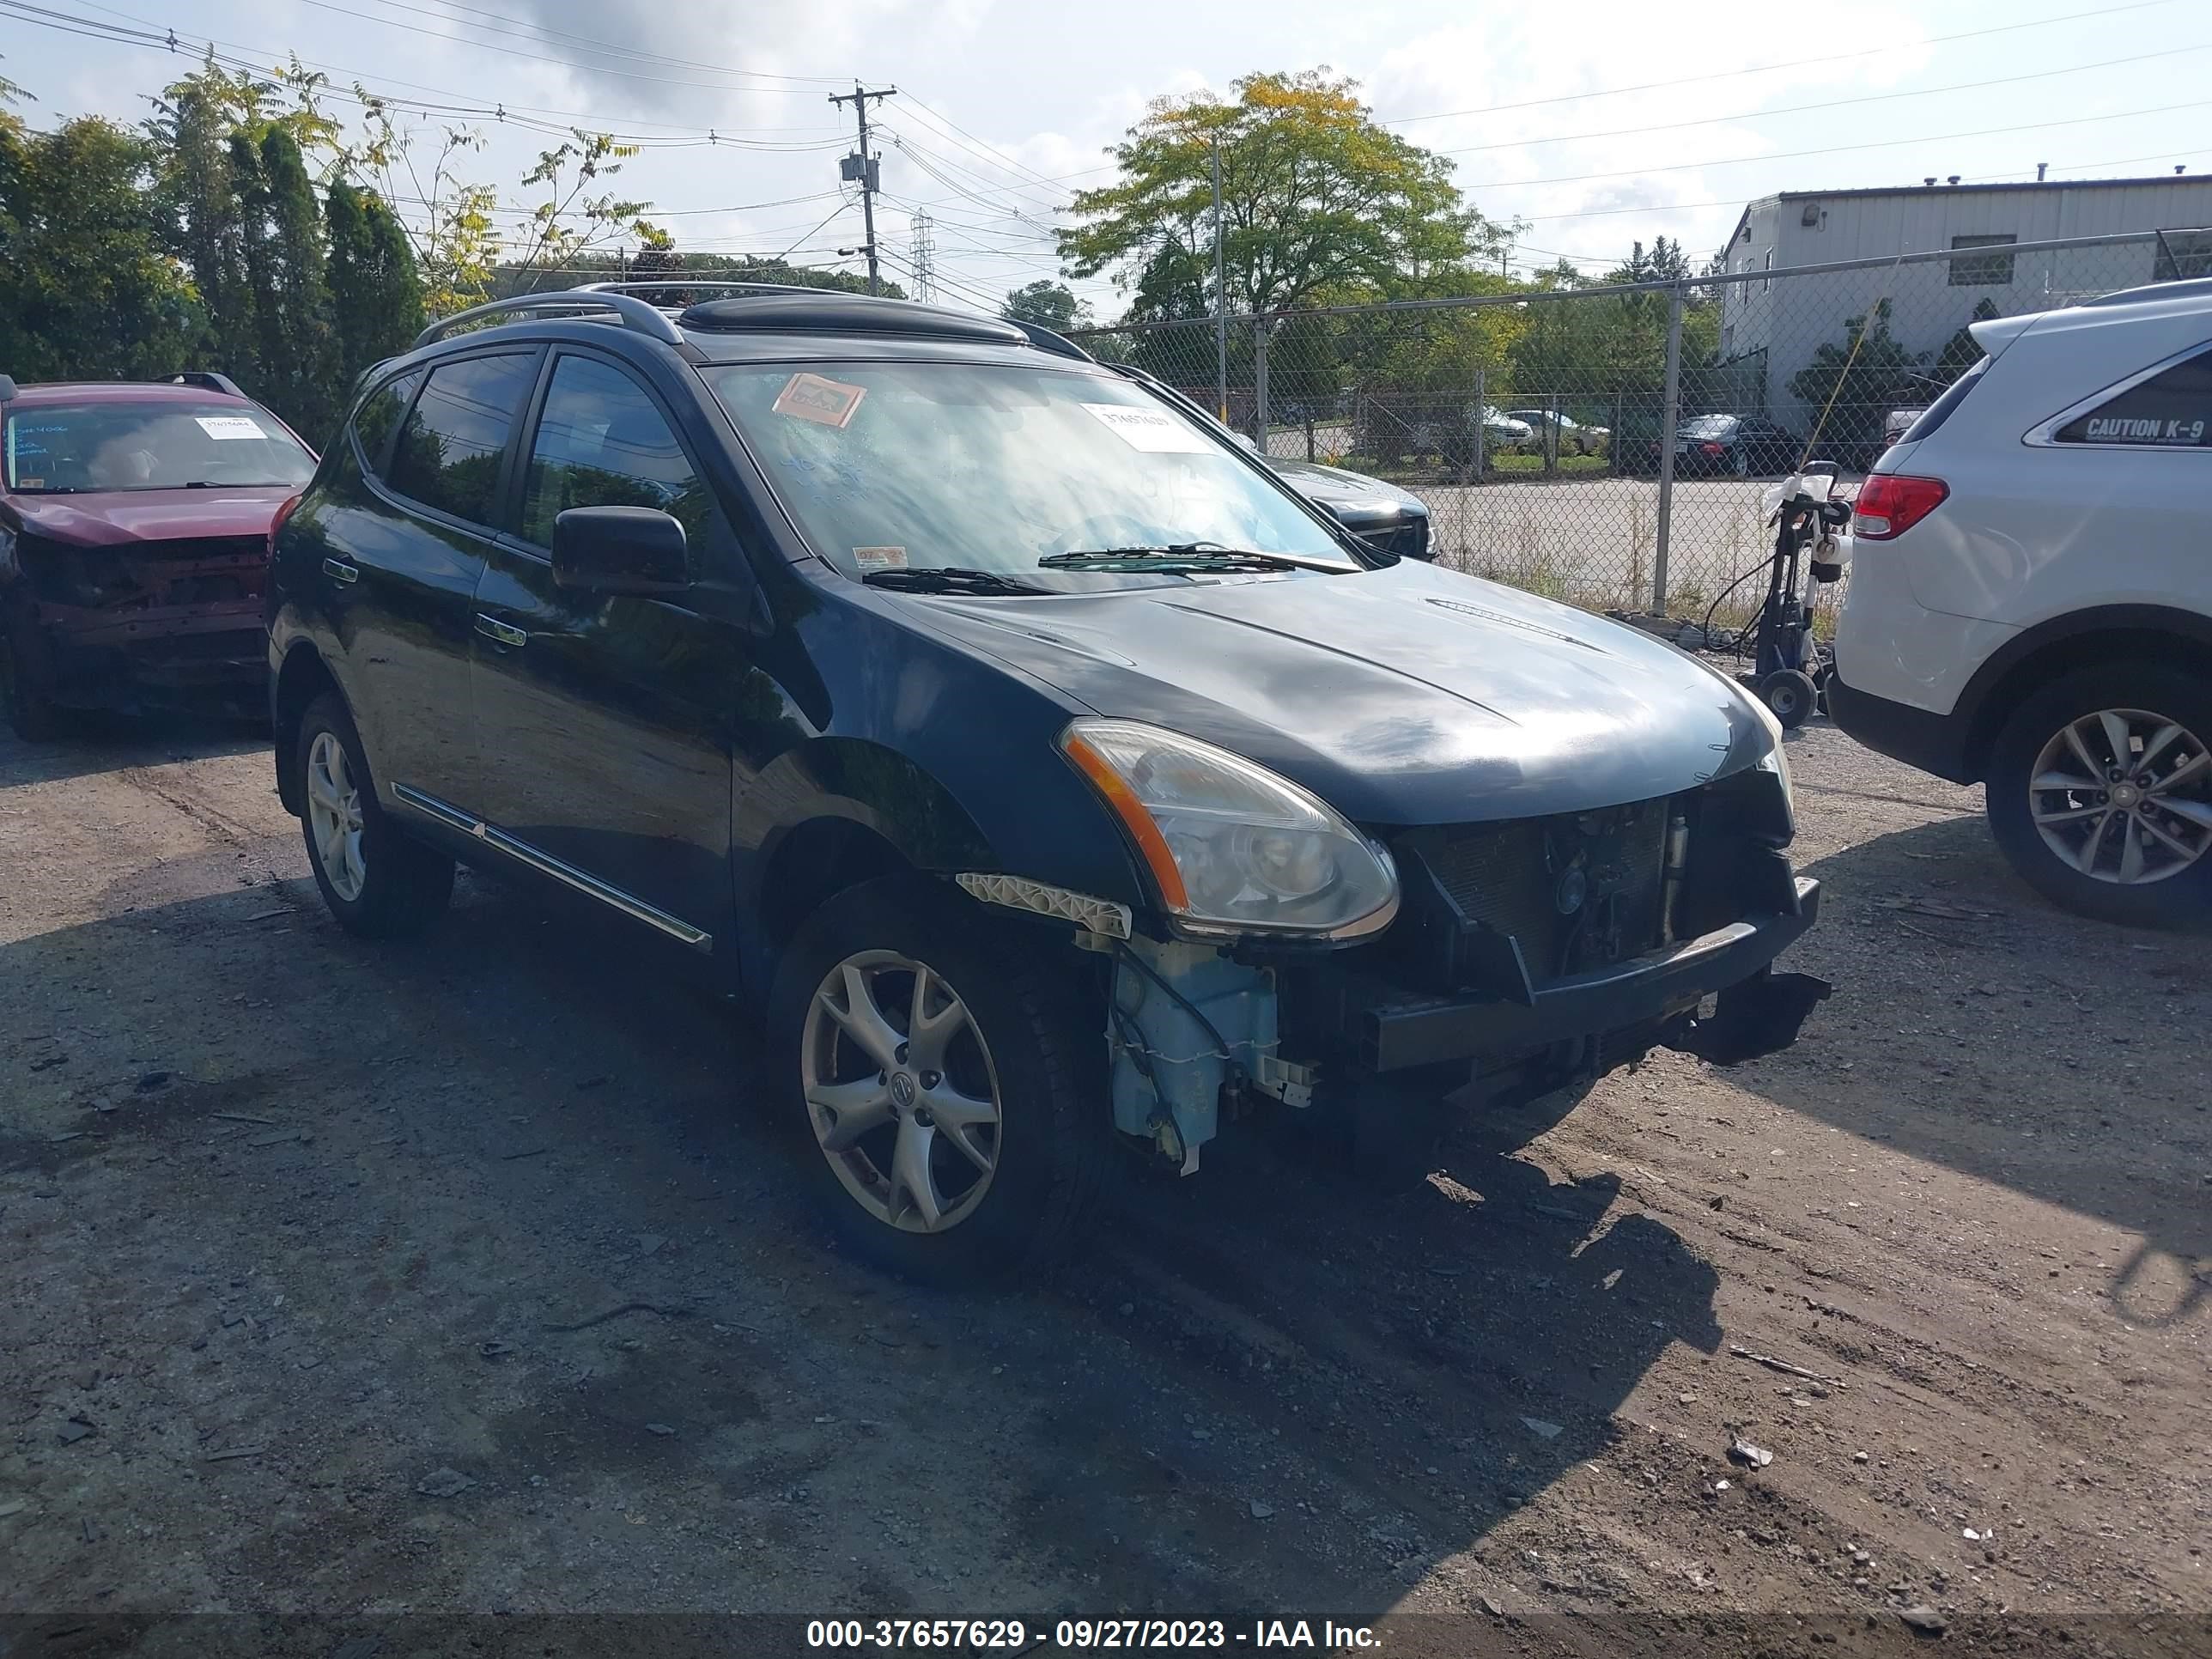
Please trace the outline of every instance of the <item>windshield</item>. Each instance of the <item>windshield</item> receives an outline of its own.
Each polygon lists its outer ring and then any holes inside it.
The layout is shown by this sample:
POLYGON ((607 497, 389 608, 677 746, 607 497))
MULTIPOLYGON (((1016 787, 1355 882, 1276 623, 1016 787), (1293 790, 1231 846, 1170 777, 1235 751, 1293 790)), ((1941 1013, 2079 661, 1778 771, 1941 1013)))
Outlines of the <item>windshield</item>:
POLYGON ((1702 438, 1716 438, 1728 436, 1738 424, 1735 417, 1726 416, 1709 416, 1686 422, 1680 429, 1684 435, 1702 438))
POLYGON ((8 490, 28 494, 143 490, 208 486, 297 487, 308 480, 316 465, 313 455, 264 411, 250 404, 231 401, 162 401, 38 404, 9 414, 4 425, 4 478, 8 490))
MULTIPOLYGON (((714 366, 701 371, 748 443, 809 545, 850 577, 890 570, 957 567, 1064 586, 1098 586, 1110 579, 1039 571, 1039 559, 1058 553, 1203 544, 1285 556, 1347 570, 1358 568, 1325 530, 1218 434, 1129 382, 1101 375, 1018 366, 913 362, 714 366)), ((1121 572, 1110 582, 1144 579, 1121 572)))

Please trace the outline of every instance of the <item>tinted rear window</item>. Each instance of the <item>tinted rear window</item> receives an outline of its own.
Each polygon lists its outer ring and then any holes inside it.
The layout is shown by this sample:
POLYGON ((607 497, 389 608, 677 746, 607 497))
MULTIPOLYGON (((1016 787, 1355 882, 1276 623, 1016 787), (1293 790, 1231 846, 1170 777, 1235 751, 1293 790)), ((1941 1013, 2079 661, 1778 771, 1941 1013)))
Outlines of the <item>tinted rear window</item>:
POLYGON ((392 489, 426 506, 473 522, 488 522, 492 516, 500 463, 510 432, 532 386, 537 359, 534 351, 471 358, 435 367, 399 433, 386 477, 392 489))
POLYGON ((1930 404, 1903 434, 1900 442, 1914 442, 1930 435, 1942 425, 1988 368, 1991 361, 1986 355, 1971 367, 1930 404))
POLYGON ((2054 435, 2061 442, 2168 448, 2212 448, 2212 349, 2204 349, 2112 396, 2088 413, 2069 422, 2054 435))

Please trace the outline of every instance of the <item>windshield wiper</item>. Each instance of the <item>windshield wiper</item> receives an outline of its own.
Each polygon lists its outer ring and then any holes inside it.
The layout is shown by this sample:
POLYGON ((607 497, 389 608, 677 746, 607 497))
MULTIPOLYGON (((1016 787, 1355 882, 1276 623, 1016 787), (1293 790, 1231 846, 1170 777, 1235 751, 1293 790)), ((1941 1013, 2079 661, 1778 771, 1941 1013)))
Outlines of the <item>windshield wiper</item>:
POLYGON ((869 570, 860 577, 865 584, 901 591, 921 592, 961 592, 1007 594, 1039 594, 1050 591, 1036 585, 989 571, 958 567, 916 567, 869 570))
POLYGON ((1257 550, 1232 549, 1209 543, 1069 550, 1044 556, 1038 560, 1040 568, 1116 570, 1173 569, 1180 566, 1212 570, 1275 571, 1310 568, 1297 561, 1257 550))

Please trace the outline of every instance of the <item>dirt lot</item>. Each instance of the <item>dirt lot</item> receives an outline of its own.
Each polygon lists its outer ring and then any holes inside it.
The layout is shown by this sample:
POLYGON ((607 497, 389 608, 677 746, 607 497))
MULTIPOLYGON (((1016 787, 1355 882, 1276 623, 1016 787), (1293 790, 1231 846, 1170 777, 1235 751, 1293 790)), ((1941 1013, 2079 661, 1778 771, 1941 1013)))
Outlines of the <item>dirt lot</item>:
POLYGON ((1139 1183, 1085 1266, 1048 1290, 969 1297, 917 1293, 841 1261, 797 1203, 733 1020, 642 938, 475 883, 432 941, 384 950, 349 941, 325 917, 257 742, 231 731, 131 728, 37 752, 0 739, 0 1652, 77 1653, 101 1616, 198 1610, 386 1622, 409 1613, 661 1613, 1058 1618, 1135 1613, 1232 1620, 1297 1615, 1385 1626, 1389 1651, 1845 1651, 1911 1641, 1899 1612, 1930 1607, 1960 1649, 2203 1653, 2210 1647, 2212 1279, 2211 974, 2201 943, 2118 933, 2055 915, 2008 876, 1985 837, 1976 801, 1814 728, 1795 744, 1804 864, 1828 883, 1825 921, 1792 960, 1838 984, 1795 1051, 1726 1073, 1671 1054, 1540 1115, 1464 1123, 1425 1190, 1385 1204, 1261 1128, 1212 1146, 1200 1177, 1139 1183), (1772 1453, 1768 1467, 1730 1463, 1732 1432, 1772 1453))

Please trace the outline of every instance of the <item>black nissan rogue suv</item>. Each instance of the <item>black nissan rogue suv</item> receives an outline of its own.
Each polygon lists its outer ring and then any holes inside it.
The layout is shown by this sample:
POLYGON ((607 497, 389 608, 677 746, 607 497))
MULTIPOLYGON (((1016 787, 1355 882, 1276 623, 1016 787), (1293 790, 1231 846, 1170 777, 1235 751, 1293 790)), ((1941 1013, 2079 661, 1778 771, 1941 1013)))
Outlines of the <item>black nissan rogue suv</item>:
POLYGON ((1769 966, 1814 920, 1819 886, 1792 871, 1790 773, 1771 717, 1723 677, 1636 630, 1370 547, 1298 495, 1174 392, 1037 329, 902 302, 732 285, 678 312, 614 287, 498 302, 444 321, 367 377, 310 485, 279 516, 268 614, 278 781, 331 910, 363 936, 419 930, 447 906, 455 860, 559 884, 695 951, 764 1024, 774 1098, 838 1225, 896 1270, 944 1279, 1036 1264, 1073 1242, 1118 1143, 1189 1172, 1230 1108, 1340 1119, 1362 1146, 1400 1145, 1462 1085, 1492 1103, 1560 1086, 1672 1044, 1725 1060, 1787 1044, 1826 985, 1769 966))

